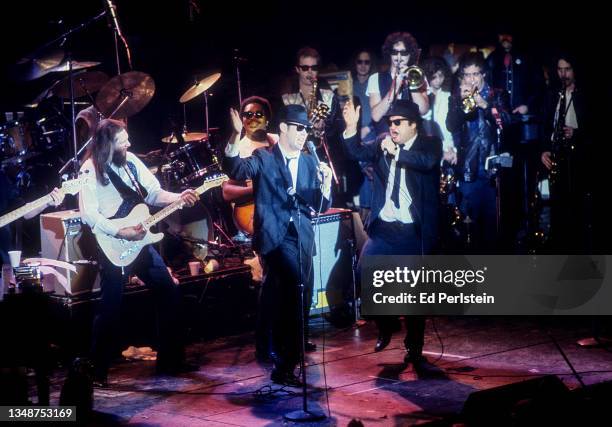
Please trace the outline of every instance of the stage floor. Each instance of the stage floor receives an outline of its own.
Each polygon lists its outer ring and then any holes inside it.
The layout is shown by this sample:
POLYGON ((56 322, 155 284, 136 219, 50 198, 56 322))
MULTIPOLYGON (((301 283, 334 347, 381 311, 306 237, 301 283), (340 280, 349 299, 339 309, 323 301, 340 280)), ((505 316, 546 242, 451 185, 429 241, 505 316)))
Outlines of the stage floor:
MULTIPOLYGON (((318 351, 307 355, 309 395, 327 414, 326 386, 331 418, 323 422, 302 424, 346 426, 351 419, 358 418, 366 425, 417 425, 458 415, 470 393, 554 373, 571 389, 580 386, 550 336, 557 341, 587 385, 612 380, 612 365, 612 353, 601 348, 581 348, 576 345, 577 340, 591 335, 590 321, 585 318, 458 317, 427 319, 425 353, 432 366, 422 372, 415 372, 411 365, 404 365, 403 331, 395 333, 391 344, 381 353, 373 353, 376 336, 376 326, 370 322, 358 328, 336 329, 318 319, 312 321, 313 339, 318 345, 318 351)), ((283 414, 302 407, 300 389, 277 386, 269 380, 270 366, 255 361, 253 333, 246 333, 189 345, 189 360, 200 366, 200 371, 175 377, 155 376, 154 362, 130 361, 114 365, 109 376, 110 388, 95 390, 95 416, 93 424, 102 425, 125 424, 145 426, 263 426, 283 424, 283 414)), ((63 374, 57 371, 53 379, 52 404, 57 404, 63 374)))

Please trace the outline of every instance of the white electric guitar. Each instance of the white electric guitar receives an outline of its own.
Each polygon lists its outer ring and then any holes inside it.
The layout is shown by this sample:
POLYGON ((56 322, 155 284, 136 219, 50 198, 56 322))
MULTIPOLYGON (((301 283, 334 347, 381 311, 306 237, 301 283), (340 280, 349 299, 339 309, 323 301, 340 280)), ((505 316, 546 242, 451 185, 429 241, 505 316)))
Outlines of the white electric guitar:
MULTIPOLYGON (((126 227, 130 227, 140 224, 145 228, 146 234, 142 240, 134 241, 119 238, 106 234, 96 234, 96 238, 100 247, 109 260, 115 265, 119 267, 124 267, 130 265, 136 258, 144 247, 150 244, 160 242, 164 237, 163 233, 151 233, 150 228, 166 217, 184 206, 184 200, 180 199, 175 202, 165 207, 154 215, 150 215, 149 208, 144 204, 136 205, 126 217, 111 220, 112 224, 120 229, 126 227)), ((211 188, 217 187, 229 179, 225 174, 218 174, 206 179, 201 186, 194 190, 199 196, 211 188)))
MULTIPOLYGON (((44 206, 53 200, 50 193, 15 210, 0 217, 0 228, 19 219, 29 213, 44 206)), ((65 181, 61 184, 60 193, 74 195, 78 193, 83 185, 89 177, 84 176, 74 179, 65 181)))

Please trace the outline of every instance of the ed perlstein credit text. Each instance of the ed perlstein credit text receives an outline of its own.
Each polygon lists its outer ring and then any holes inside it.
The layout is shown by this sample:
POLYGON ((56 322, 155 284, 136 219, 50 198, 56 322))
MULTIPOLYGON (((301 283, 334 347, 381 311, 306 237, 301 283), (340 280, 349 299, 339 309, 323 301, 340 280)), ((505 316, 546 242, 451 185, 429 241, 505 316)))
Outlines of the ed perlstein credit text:
MULTIPOLYGON (((423 267, 416 269, 398 266, 394 269, 386 270, 373 270, 372 285, 376 288, 380 288, 386 285, 406 286, 412 289, 420 285, 434 285, 438 286, 451 285, 458 288, 462 288, 466 285, 482 285, 485 281, 485 275, 487 268, 478 269, 450 270, 430 269, 423 267)), ((467 293, 452 293, 442 292, 438 289, 428 289, 428 291, 415 293, 403 292, 393 295, 386 295, 382 292, 374 292, 373 301, 377 304, 433 304, 437 303, 462 304, 494 304, 495 300, 494 296, 483 293, 479 294, 467 293)))

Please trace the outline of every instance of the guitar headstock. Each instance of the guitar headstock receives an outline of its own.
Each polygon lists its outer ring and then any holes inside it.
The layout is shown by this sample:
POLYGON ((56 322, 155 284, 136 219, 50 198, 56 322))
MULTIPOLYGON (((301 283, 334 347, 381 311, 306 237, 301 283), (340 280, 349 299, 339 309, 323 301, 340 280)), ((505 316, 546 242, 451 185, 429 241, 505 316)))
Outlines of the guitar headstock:
POLYGON ((83 185, 86 184, 91 177, 89 176, 83 175, 78 178, 73 179, 62 182, 61 187, 62 191, 66 194, 74 195, 78 193, 83 185))
POLYGON ((217 173, 210 176, 205 179, 202 185, 195 189, 198 194, 202 194, 212 188, 221 186, 224 182, 229 180, 229 177, 225 174, 221 173, 217 173))

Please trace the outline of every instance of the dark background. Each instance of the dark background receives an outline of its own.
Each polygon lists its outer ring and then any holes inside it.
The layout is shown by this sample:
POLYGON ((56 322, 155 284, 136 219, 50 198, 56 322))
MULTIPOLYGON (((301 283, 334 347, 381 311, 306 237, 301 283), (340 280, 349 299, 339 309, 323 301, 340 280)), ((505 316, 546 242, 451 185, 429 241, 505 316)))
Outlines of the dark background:
MULTIPOLYGON (((255 94, 276 98, 281 80, 292 74, 295 52, 306 44, 321 51, 324 66, 335 65, 340 69, 347 69, 352 53, 360 47, 369 47, 378 53, 386 34, 395 31, 409 31, 415 36, 426 55, 430 45, 452 42, 482 46, 495 44, 497 31, 504 30, 514 33, 516 45, 541 65, 549 65, 557 50, 569 50, 576 54, 578 78, 583 89, 593 94, 590 109, 602 136, 609 133, 604 125, 608 116, 611 95, 605 49, 607 24, 603 8, 584 2, 458 2, 453 3, 404 1, 388 2, 251 1, 241 2, 193 0, 201 10, 190 9, 189 0, 116 0, 120 24, 131 48, 134 69, 152 75, 156 85, 155 96, 143 110, 128 121, 134 151, 143 153, 161 146, 160 138, 170 133, 170 117, 182 122, 183 111, 178 99, 196 78, 220 71, 223 77, 212 87, 210 101, 210 127, 220 127, 218 143, 222 146, 229 123, 227 108, 238 105, 234 49, 246 60, 241 66, 243 97, 255 94)), ((13 2, 3 6, 3 22, 1 26, 2 60, 0 111, 18 111, 61 76, 56 72, 31 82, 19 82, 10 78, 10 65, 63 32, 104 10, 104 0, 74 1, 57 0, 41 2, 13 2)), ((102 62, 97 68, 112 76, 117 74, 112 33, 105 17, 75 35, 70 42, 75 59, 102 62)), ((204 127, 203 96, 198 97, 186 104, 189 131, 201 131, 204 127)), ((120 43, 121 71, 128 71, 124 48, 120 43)), ((602 187, 600 195, 603 202, 608 186, 596 181, 602 187)), ((605 217, 604 203, 595 211, 605 217)), ((607 168, 605 160, 598 167, 607 168)))
MULTIPOLYGON (((592 8, 573 3, 571 8, 552 4, 536 11, 534 3, 455 3, 449 6, 441 3, 393 2, 268 2, 264 1, 218 2, 195 0, 201 10, 190 13, 189 0, 115 0, 120 24, 131 48, 134 70, 150 73, 156 84, 156 93, 149 105, 130 120, 130 133, 136 149, 145 150, 156 147, 160 138, 169 132, 168 117, 174 115, 182 122, 182 107, 177 101, 196 76, 200 77, 219 71, 223 78, 213 87, 209 105, 211 112, 211 126, 227 127, 227 107, 238 102, 234 56, 234 48, 247 60, 241 67, 243 97, 256 93, 275 97, 281 77, 291 74, 296 50, 307 44, 321 51, 324 65, 336 64, 340 69, 347 68, 355 48, 368 47, 378 53, 385 36, 392 31, 409 31, 417 38, 425 56, 429 45, 452 42, 482 46, 495 44, 497 30, 506 29, 515 33, 515 44, 525 49, 544 65, 559 48, 570 48, 579 53, 591 47, 594 28, 579 30, 576 24, 592 22, 597 13, 592 8), (569 31, 565 23, 570 23, 576 32, 569 31)), ((10 4, 4 20, 2 58, 8 65, 70 28, 104 10, 104 0, 82 1, 20 2, 10 4), (63 25, 54 24, 62 18, 63 25)), ((103 62, 97 68, 112 76, 117 74, 112 33, 105 17, 72 37, 74 59, 103 62)), ((18 83, 3 78, 8 89, 1 101, 6 112, 28 102, 60 76, 55 73, 32 82, 18 83)), ((187 104, 189 130, 201 130, 204 126, 203 100, 201 96, 187 104)), ((123 47, 120 43, 121 71, 129 71, 123 47)))

